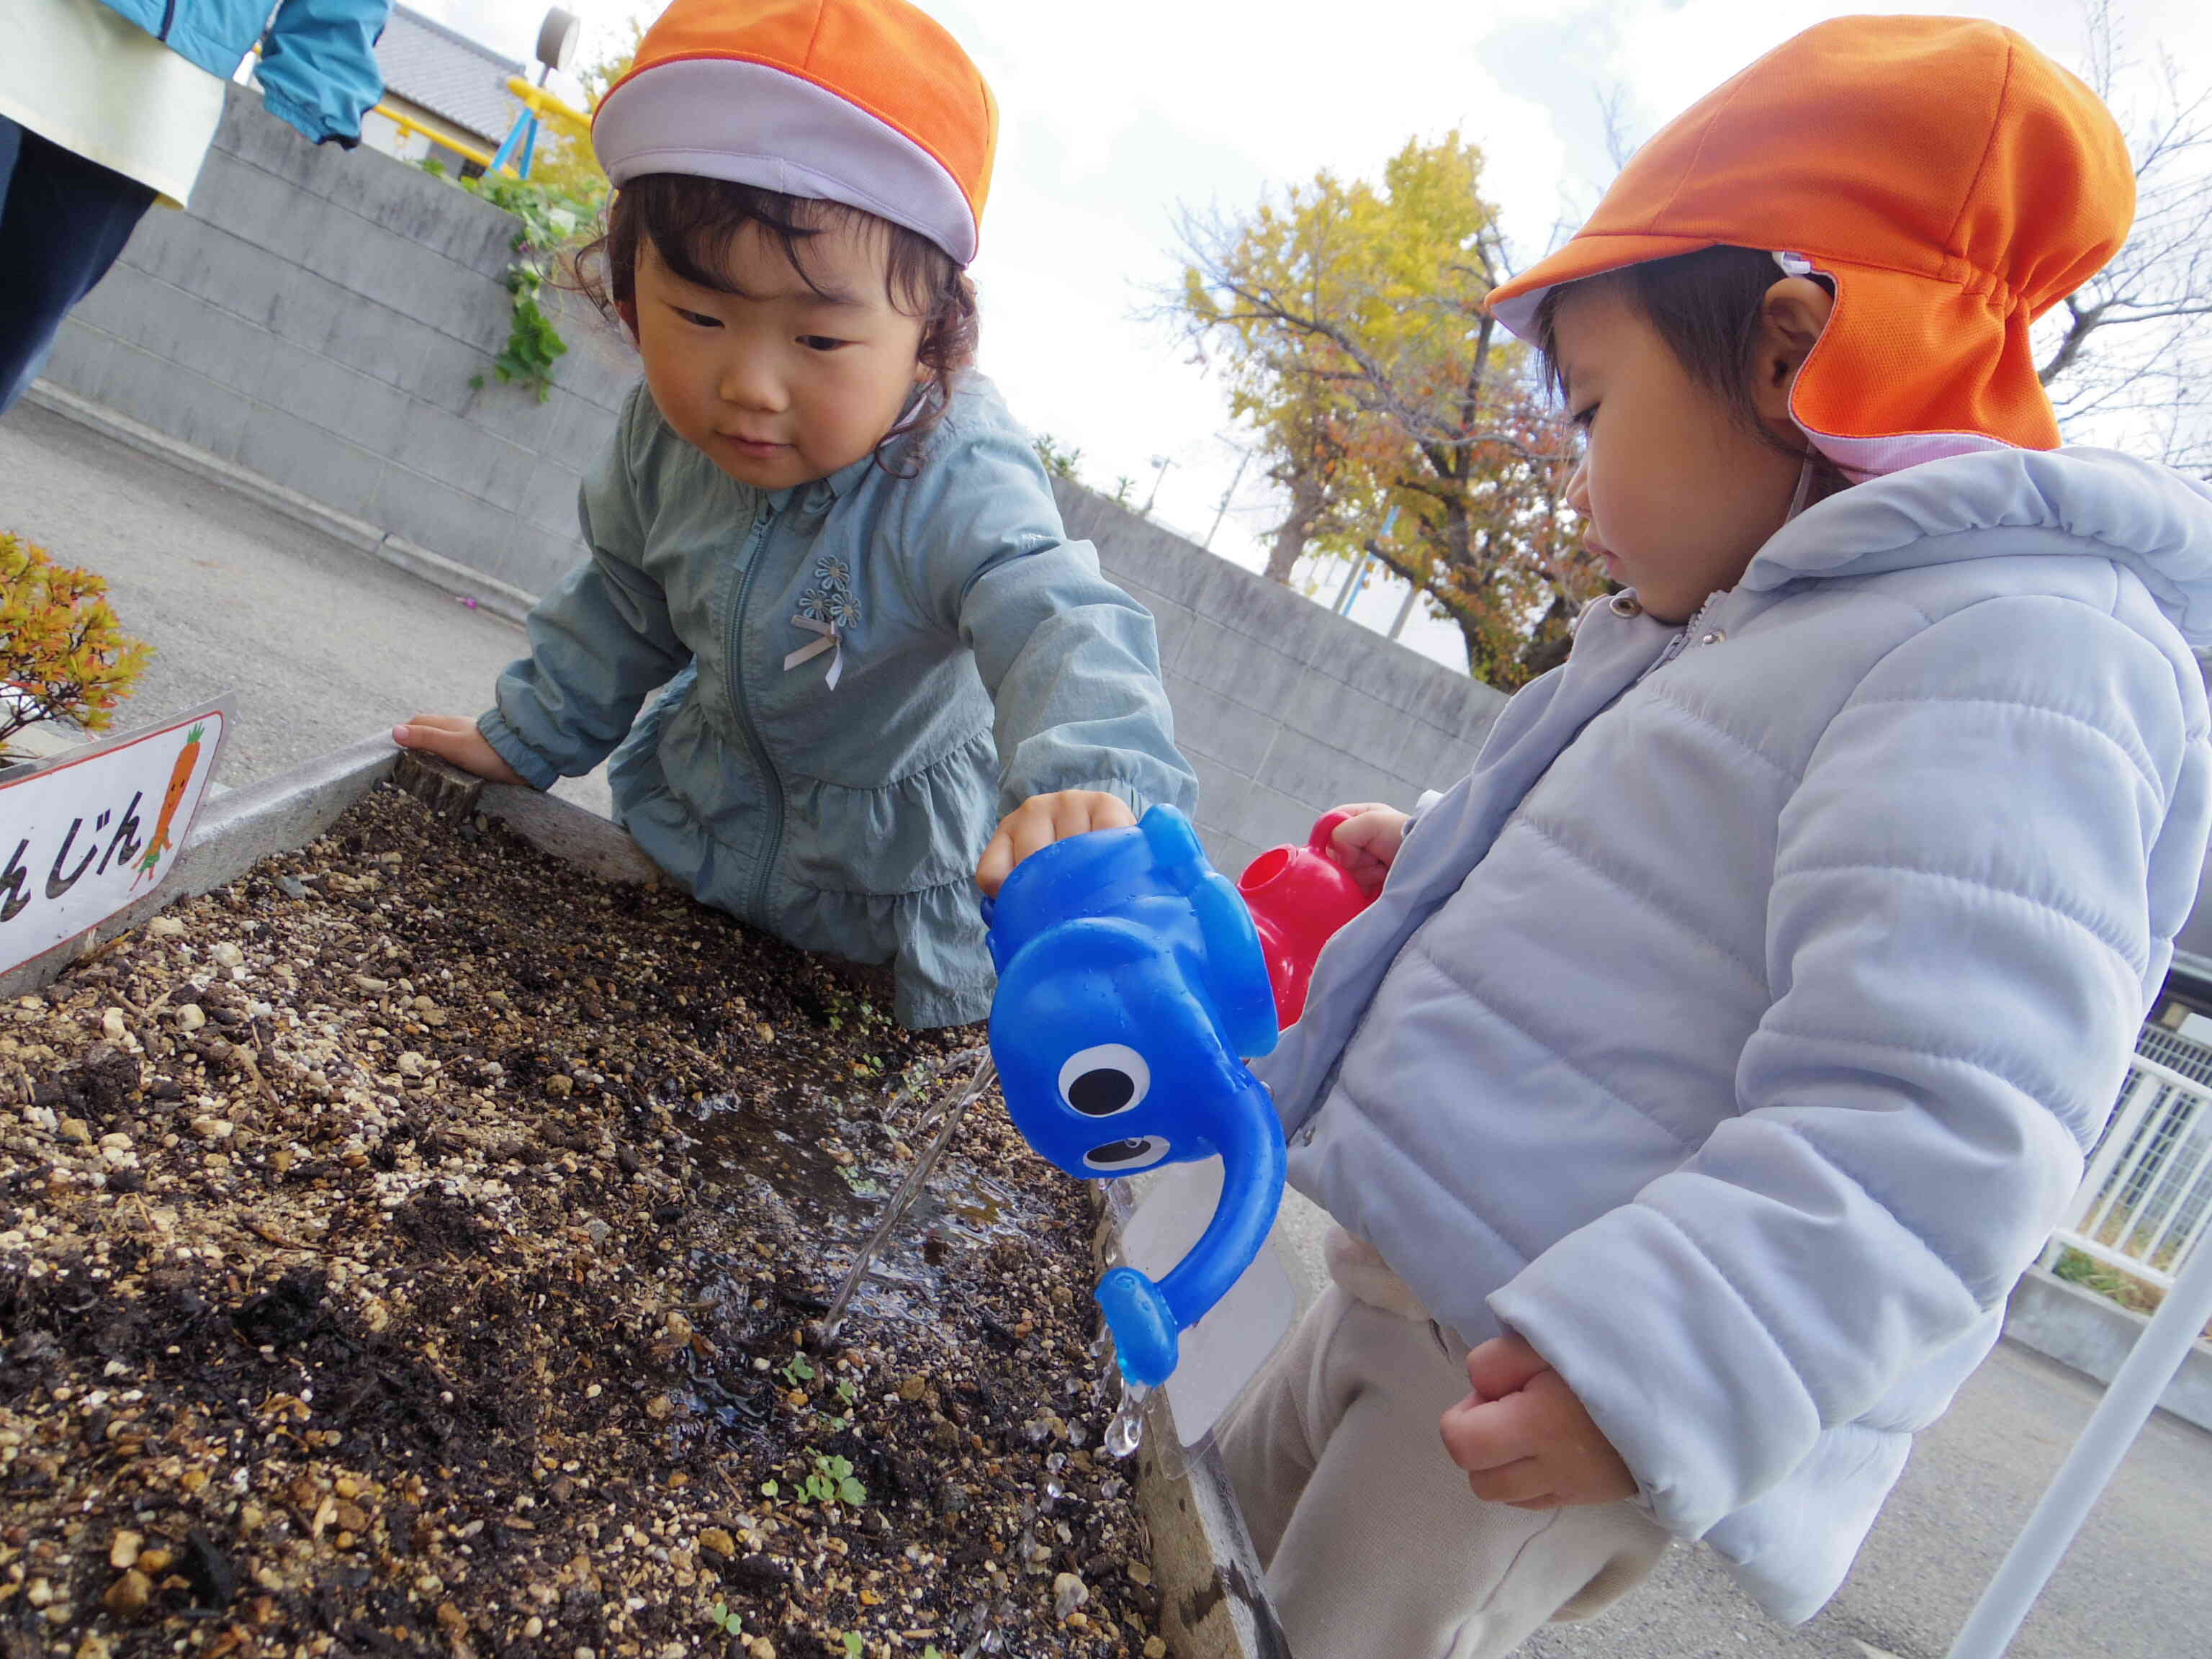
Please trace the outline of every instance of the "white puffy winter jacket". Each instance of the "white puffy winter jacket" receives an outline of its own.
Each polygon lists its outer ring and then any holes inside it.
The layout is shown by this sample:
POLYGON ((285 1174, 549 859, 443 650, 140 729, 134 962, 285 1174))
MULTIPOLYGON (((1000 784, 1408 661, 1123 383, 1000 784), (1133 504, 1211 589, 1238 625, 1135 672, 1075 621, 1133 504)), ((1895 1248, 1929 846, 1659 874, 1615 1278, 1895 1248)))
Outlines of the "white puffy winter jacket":
POLYGON ((1655 1516, 1680 1536, 1707 1538, 1771 1613, 1808 1619, 1838 1587, 1910 1448, 1996 1340, 2004 1301, 2079 1180, 2197 889, 2208 830, 2207 701, 2192 648, 2212 645, 2212 490, 2116 453, 2075 451, 1978 454, 1930 463, 1846 490, 1788 524, 1685 631, 1652 621, 1626 595, 1592 608, 1565 667, 1530 685, 1503 711, 1471 775, 1417 817, 1381 897, 1322 953, 1304 1019, 1259 1066, 1291 1133, 1291 1179, 1379 1251, 1443 1322, 1472 1345, 1512 1328, 1559 1370, 1628 1462, 1655 1516))

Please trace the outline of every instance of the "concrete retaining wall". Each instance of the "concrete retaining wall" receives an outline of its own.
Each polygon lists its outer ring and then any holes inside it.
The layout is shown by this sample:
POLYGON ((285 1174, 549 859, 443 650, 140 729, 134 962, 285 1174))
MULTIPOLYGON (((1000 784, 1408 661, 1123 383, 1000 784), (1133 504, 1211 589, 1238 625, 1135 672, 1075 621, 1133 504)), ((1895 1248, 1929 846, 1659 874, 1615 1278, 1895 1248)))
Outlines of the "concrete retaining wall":
POLYGON ((1234 872, 1269 845, 1304 839, 1315 817, 1335 803, 1373 799, 1409 808, 1422 790, 1444 787, 1464 775, 1504 699, 1501 693, 1334 614, 1291 590, 1210 554, 1088 489, 1061 481, 1055 488, 1070 534, 1095 543, 1104 571, 1154 612, 1179 744, 1200 773, 1198 822, 1217 865, 1234 872))
MULTIPOLYGON (((2038 1267, 2031 1269, 2012 1292, 2006 1314, 2004 1335, 2103 1382, 2109 1383, 2149 1322, 2148 1317, 2038 1267)), ((2212 1345, 2200 1340, 2195 1344, 2159 1402, 2161 1408, 2202 1428, 2212 1431, 2212 1345)))
MULTIPOLYGON (((637 368, 627 348, 575 301, 556 300, 570 346, 547 403, 483 377, 508 334, 507 268, 515 221, 450 184, 381 155, 310 146, 236 87, 188 211, 148 214, 116 268, 66 324, 46 377, 52 404, 138 441, 159 434, 162 455, 276 498, 328 508, 341 539, 459 588, 465 571, 502 585, 515 603, 546 590, 582 556, 574 507, 581 474, 604 448, 637 368)), ((1217 863, 1233 872, 1267 845, 1302 838, 1317 814, 1340 801, 1375 799, 1402 805, 1463 775, 1503 697, 1485 687, 1170 534, 1077 484, 1060 483, 1058 494, 1072 533, 1096 542, 1105 570, 1155 611, 1180 741, 1202 775, 1200 824, 1217 863)))
POLYGON ((558 300, 570 350, 547 403, 491 378, 491 363, 507 339, 511 302, 503 281, 518 222, 447 182, 375 153, 313 146, 264 111, 257 95, 236 87, 186 212, 149 211, 114 269, 65 324, 45 375, 50 382, 191 446, 498 579, 536 590, 576 556, 575 494, 582 470, 601 450, 635 369, 578 305, 558 300))

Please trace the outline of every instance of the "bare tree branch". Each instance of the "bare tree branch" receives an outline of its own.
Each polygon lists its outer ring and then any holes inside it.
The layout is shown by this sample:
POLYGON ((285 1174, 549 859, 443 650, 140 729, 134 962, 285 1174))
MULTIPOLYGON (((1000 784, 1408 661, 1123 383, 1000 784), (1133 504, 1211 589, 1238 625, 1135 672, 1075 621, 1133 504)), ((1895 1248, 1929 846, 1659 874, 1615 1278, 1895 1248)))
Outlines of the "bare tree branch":
POLYGON ((2199 470, 2212 455, 2212 429, 2200 387, 2212 372, 2212 88, 2190 88, 2174 60, 2162 53, 2148 70, 2131 60, 2112 0, 2084 0, 2087 78, 2128 131, 2137 185, 2137 214, 2130 238, 2105 269, 2038 326, 2039 376, 2069 437, 2148 445, 2169 464, 2199 470))
POLYGON ((1607 154, 1616 173, 1626 168, 1638 145, 1629 135, 1626 110, 1628 95, 1626 84, 1616 80, 1598 91, 1596 95, 1607 154))

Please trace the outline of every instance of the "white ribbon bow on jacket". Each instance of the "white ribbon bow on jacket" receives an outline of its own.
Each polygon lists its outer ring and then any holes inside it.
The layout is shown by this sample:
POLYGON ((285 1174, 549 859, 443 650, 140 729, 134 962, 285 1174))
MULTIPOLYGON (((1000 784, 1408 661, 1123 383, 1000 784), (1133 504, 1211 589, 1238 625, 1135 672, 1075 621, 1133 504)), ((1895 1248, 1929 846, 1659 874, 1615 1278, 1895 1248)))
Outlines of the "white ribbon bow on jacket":
POLYGON ((795 615, 792 619, 793 625, 804 630, 813 632, 822 636, 786 655, 783 663, 784 671, 788 672, 800 666, 826 651, 835 651, 824 683, 826 689, 835 690, 842 673, 842 639, 835 624, 802 615, 795 615))

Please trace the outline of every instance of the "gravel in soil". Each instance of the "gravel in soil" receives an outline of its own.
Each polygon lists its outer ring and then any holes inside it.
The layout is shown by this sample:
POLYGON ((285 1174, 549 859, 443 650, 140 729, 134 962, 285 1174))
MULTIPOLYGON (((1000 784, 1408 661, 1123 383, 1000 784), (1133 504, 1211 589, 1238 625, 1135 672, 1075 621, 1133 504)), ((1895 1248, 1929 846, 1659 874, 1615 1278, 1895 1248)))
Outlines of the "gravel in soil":
POLYGON ((942 1068, 979 1033, 906 1034, 848 978, 668 891, 599 884, 482 822, 456 826, 382 789, 311 847, 168 913, 0 1014, 0 1655, 606 1655, 611 1656, 1163 1653, 1128 1470, 1105 1458, 1091 1342, 1091 1212, 1081 1192, 1026 1154, 995 1100, 981 1109, 832 1356, 808 1351, 804 1333, 920 1139, 928 1089, 896 1097, 887 1085, 942 1068))

